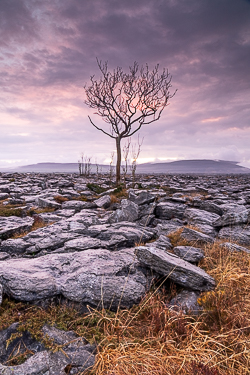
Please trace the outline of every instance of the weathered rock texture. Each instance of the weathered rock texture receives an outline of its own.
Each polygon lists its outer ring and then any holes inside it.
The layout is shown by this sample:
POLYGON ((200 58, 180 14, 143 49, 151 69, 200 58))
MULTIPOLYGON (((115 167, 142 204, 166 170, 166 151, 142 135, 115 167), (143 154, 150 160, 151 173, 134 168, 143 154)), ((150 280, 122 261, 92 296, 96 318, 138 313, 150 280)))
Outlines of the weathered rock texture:
POLYGON ((53 297, 57 295, 61 295, 72 301, 78 302, 82 304, 89 304, 93 306, 103 306, 106 308, 129 307, 139 302, 150 285, 150 277, 147 278, 139 268, 132 249, 124 250, 117 252, 111 252, 107 250, 99 249, 94 250, 87 250, 83 252, 64 254, 53 254, 33 259, 27 259, 21 258, 8 260, 4 262, 0 262, 0 283, 3 288, 3 292, 20 301, 36 301, 53 297))
MULTIPOLYGON (((244 251, 247 257, 250 250, 250 199, 249 176, 210 176, 184 175, 138 176, 138 189, 133 187, 133 182, 127 179, 126 184, 128 188, 126 198, 112 200, 109 194, 115 194, 107 175, 99 176, 98 183, 95 176, 86 178, 75 174, 30 174, 0 173, 0 213, 9 208, 8 217, 0 216, 0 305, 3 295, 8 295, 19 301, 40 303, 49 302, 52 297, 60 296, 77 304, 116 309, 120 307, 128 308, 141 301, 154 279, 166 278, 185 288, 170 304, 171 308, 198 313, 197 298, 200 292, 211 290, 215 285, 213 278, 196 265, 204 256, 202 246, 210 246, 218 239, 228 241, 220 245, 232 251, 244 251), (181 240, 190 246, 174 246, 172 234, 176 231, 181 240), (23 217, 14 216, 11 204, 20 205, 17 212, 23 217), (43 224, 42 228, 34 230, 34 220, 43 224)), ((65 352, 50 353, 37 343, 29 341, 35 353, 24 364, 11 368, 4 363, 5 347, 0 339, 0 374, 26 374, 60 375, 65 374, 65 366, 72 365, 71 375, 84 370, 85 366, 93 365, 94 355, 88 346, 70 333, 61 333, 54 327, 44 327, 44 333, 53 336, 58 345, 65 344, 65 352)), ((8 331, 0 333, 0 338, 7 337, 17 326, 11 326, 8 331)))
POLYGON ((154 247, 149 247, 141 246, 136 248, 136 254, 141 263, 151 268, 158 273, 175 282, 178 284, 191 289, 201 291, 205 291, 213 289, 215 286, 215 282, 213 278, 200 268, 193 265, 183 260, 178 257, 174 256, 154 247))
POLYGON ((14 323, 8 328, 0 333, 0 363, 0 374, 7 375, 40 375, 44 374, 59 375, 65 375, 68 373, 67 368, 71 368, 71 374, 82 372, 94 365, 95 359, 95 347, 87 343, 85 339, 77 336, 75 333, 62 331, 56 328, 45 325, 42 330, 44 335, 52 339, 55 345, 59 345, 64 349, 53 352, 46 350, 44 345, 32 338, 30 334, 26 331, 19 335, 7 346, 7 340, 9 340, 11 336, 17 334, 18 323, 14 323), (27 352, 27 348, 33 355, 22 364, 14 366, 8 366, 4 364, 10 357, 15 355, 17 351, 19 355, 22 353, 27 352))

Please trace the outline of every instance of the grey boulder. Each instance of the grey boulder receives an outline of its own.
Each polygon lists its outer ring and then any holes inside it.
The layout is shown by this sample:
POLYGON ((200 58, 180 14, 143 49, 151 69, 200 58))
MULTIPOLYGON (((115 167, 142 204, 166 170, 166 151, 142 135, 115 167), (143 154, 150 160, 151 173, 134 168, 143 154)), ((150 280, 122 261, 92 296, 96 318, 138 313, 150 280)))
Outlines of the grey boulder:
POLYGON ((136 193, 133 189, 129 189, 128 194, 128 198, 135 203, 140 206, 140 205, 149 204, 155 201, 155 196, 148 191, 146 190, 136 191, 136 193))
POLYGON ((138 262, 136 262, 133 249, 122 250, 118 252, 111 252, 107 250, 99 249, 63 254, 51 254, 37 258, 31 259, 22 258, 7 260, 0 263, 0 283, 3 287, 3 292, 19 301, 36 301, 46 299, 58 295, 62 295, 68 299, 83 304, 89 304, 93 306, 103 306, 107 308, 115 309, 120 305, 124 307, 130 307, 134 304, 137 304, 145 293, 150 284, 148 279, 138 267, 138 262))
POLYGON ((186 261, 192 263, 197 263, 204 258, 204 253, 202 249, 190 246, 175 246, 173 250, 174 254, 186 261))
POLYGON ((187 220, 188 224, 193 224, 212 225, 213 222, 220 218, 220 216, 214 213, 208 212, 203 210, 192 208, 187 208, 184 215, 184 218, 187 220))
POLYGON ((157 218, 168 220, 175 218, 183 219, 184 211, 185 211, 187 207, 185 204, 181 204, 169 202, 159 202, 161 203, 157 204, 155 214, 157 218))
POLYGON ((171 220, 169 221, 165 221, 167 222, 162 221, 162 222, 158 224, 156 228, 159 235, 161 234, 168 235, 175 232, 180 229, 183 228, 183 225, 177 221, 171 220))
POLYGON ((139 217, 139 210, 138 205, 133 202, 126 199, 121 200, 121 209, 117 209, 114 213, 111 214, 109 221, 111 223, 115 223, 125 221, 132 222, 136 221, 139 217))
POLYGON ((239 225, 235 225, 237 226, 227 227, 223 227, 220 231, 218 236, 220 239, 224 239, 228 240, 230 237, 230 241, 237 242, 241 245, 246 246, 250 246, 250 228, 249 226, 243 227, 239 225))
POLYGON ((215 240, 211 237, 198 231, 185 227, 182 232, 180 236, 183 239, 189 242, 190 242, 202 245, 204 244, 213 243, 214 241, 215 240))
POLYGON ((44 208, 60 208, 61 206, 60 204, 51 199, 52 200, 40 197, 37 197, 36 199, 36 203, 39 207, 44 208))
POLYGON ((95 203, 97 207, 106 209, 107 208, 110 206, 111 202, 111 197, 109 195, 105 195, 96 200, 94 200, 94 204, 95 203))
POLYGON ((199 315, 202 310, 201 306, 199 306, 198 301, 197 301, 200 295, 200 293, 194 291, 184 290, 177 295, 177 296, 172 299, 168 305, 169 308, 174 311, 179 312, 186 313, 184 314, 190 313, 194 315, 199 315))
POLYGON ((213 202, 207 201, 202 201, 202 203, 200 205, 200 209, 204 210, 208 212, 214 213, 220 216, 223 214, 223 211, 221 207, 217 204, 213 202))
POLYGON ((183 260, 179 258, 154 247, 141 246, 136 248, 136 253, 137 257, 142 264, 152 269, 156 272, 160 274, 178 284, 187 288, 194 290, 203 291, 207 291, 212 289, 215 287, 215 283, 214 279, 210 276, 202 269, 183 260))
MULTIPOLYGON (((160 248, 160 249, 164 250, 168 250, 172 249, 171 241, 170 240, 167 236, 163 235, 160 235, 158 239, 154 242, 153 243, 154 247, 160 248)), ((150 243, 146 245, 150 247, 152 246, 152 243, 150 243)))
POLYGON ((233 225, 243 224, 247 223, 250 219, 250 210, 245 209, 245 207, 240 208, 242 209, 238 209, 230 211, 224 214, 213 223, 214 226, 219 227, 223 227, 233 225))
POLYGON ((1 362, 5 362, 4 358, 8 359, 9 355, 15 355, 16 349, 18 346, 19 355, 28 350, 29 350, 35 354, 28 358, 23 364, 15 366, 11 366, 0 364, 0 374, 7 375, 43 375, 47 374, 54 375, 65 375, 69 372, 66 370, 70 367, 74 372, 70 372, 71 374, 81 372, 92 367, 95 361, 95 355, 92 353, 95 351, 95 347, 87 343, 85 339, 77 336, 73 331, 66 332, 50 326, 46 325, 42 328, 43 335, 49 337, 57 345, 61 346, 64 350, 53 351, 45 350, 45 347, 39 342, 32 338, 30 334, 26 331, 12 341, 8 346, 6 345, 7 341, 13 334, 17 333, 18 323, 14 323, 8 328, 0 333, 1 342, 0 345, 0 356, 2 360, 1 362))
POLYGON ((88 209, 96 207, 96 204, 92 202, 78 201, 73 200, 71 201, 66 201, 62 203, 62 208, 65 209, 73 209, 77 212, 79 212, 84 209, 88 209))

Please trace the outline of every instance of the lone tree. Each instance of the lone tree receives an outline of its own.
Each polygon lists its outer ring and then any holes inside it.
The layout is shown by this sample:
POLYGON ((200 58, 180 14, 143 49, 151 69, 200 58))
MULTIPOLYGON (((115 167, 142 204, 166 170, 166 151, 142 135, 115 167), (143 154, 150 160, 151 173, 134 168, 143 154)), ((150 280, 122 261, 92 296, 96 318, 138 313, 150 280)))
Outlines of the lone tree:
POLYGON ((111 72, 109 71, 107 62, 103 63, 97 59, 97 63, 102 75, 100 79, 96 80, 94 76, 90 77, 91 83, 89 86, 85 85, 84 87, 87 99, 83 102, 91 108, 96 109, 96 114, 102 117, 103 121, 109 124, 109 129, 104 126, 100 127, 95 124, 89 116, 89 120, 94 127, 110 137, 116 140, 117 157, 116 172, 116 184, 119 185, 121 178, 120 172, 121 162, 121 140, 131 136, 139 130, 143 126, 159 120, 163 110, 169 103, 169 99, 175 95, 175 91, 171 96, 169 89, 172 87, 171 82, 172 78, 167 70, 159 71, 159 65, 156 65, 152 71, 149 70, 148 65, 139 67, 138 63, 134 62, 133 66, 129 66, 129 73, 123 72, 122 68, 118 67, 111 72))

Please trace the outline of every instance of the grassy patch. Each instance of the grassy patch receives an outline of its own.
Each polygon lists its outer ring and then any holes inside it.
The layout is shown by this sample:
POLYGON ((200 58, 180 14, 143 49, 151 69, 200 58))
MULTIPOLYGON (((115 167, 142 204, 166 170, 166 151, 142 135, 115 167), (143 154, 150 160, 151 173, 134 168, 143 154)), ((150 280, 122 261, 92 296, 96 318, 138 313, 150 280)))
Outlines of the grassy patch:
POLYGON ((103 188, 97 184, 91 183, 87 183, 87 186, 89 189, 97 194, 99 194, 103 193, 106 189, 103 188))
POLYGON ((20 207, 20 205, 4 205, 2 200, 1 202, 0 200, 0 216, 5 217, 13 216, 17 216, 19 217, 23 216, 23 211, 20 207))
POLYGON ((35 216, 34 219, 33 225, 32 225, 31 229, 26 231, 24 230, 9 237, 9 239, 14 239, 21 238, 25 236, 29 233, 36 230, 47 226, 53 224, 53 222, 47 223, 41 218, 39 216, 35 216))
POLYGON ((170 240, 173 247, 180 246, 187 246, 191 244, 186 240, 182 238, 181 239, 182 230, 183 232, 183 227, 180 228, 168 234, 167 236, 170 240))
POLYGON ((115 189, 114 190, 112 194, 113 195, 117 198, 127 198, 128 196, 128 194, 126 188, 125 189, 124 185, 121 185, 115 189))
POLYGON ((81 195, 77 197, 73 197, 72 200, 83 201, 85 202, 89 200, 88 199, 87 196, 83 195, 81 195))
POLYGON ((66 201, 68 201, 68 198, 65 197, 61 195, 57 195, 53 197, 55 198, 54 199, 57 203, 61 204, 66 201))

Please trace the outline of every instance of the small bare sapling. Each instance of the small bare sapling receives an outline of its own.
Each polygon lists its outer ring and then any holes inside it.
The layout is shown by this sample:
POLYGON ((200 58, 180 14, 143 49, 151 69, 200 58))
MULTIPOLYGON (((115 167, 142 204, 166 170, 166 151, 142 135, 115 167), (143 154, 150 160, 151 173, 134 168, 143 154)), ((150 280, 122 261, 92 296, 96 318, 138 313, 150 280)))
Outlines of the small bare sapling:
POLYGON ((137 160, 140 154, 141 150, 141 148, 144 138, 140 141, 140 139, 138 135, 138 140, 137 144, 132 144, 132 152, 131 150, 132 158, 132 162, 130 167, 131 171, 132 179, 132 185, 134 189, 135 183, 135 179, 137 164, 137 160))
POLYGON ((114 160, 114 152, 115 151, 111 152, 110 168, 109 169, 109 184, 111 187, 112 181, 112 180, 114 172, 113 162, 114 160))
POLYGON ((82 153, 80 159, 78 161, 78 165, 80 177, 81 176, 89 177, 91 172, 91 161, 92 157, 86 156, 84 156, 84 153, 82 153))

